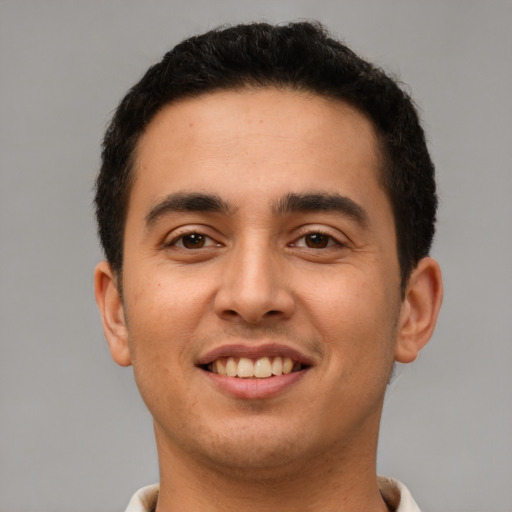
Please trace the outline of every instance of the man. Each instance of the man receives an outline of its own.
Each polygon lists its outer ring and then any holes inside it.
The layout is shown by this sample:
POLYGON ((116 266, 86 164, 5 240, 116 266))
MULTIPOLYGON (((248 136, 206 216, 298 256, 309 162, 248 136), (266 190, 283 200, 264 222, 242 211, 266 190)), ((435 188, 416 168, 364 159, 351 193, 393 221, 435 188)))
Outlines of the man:
POLYGON ((133 365, 137 386, 154 419, 161 483, 136 493, 127 511, 220 511, 418 511, 404 484, 376 476, 376 449, 384 395, 394 362, 412 362, 432 334, 443 294, 439 266, 428 254, 434 231, 436 204, 434 171, 411 99, 388 77, 330 37, 317 24, 299 23, 279 27, 261 24, 235 26, 191 38, 174 48, 131 89, 118 108, 105 137, 96 201, 100 235, 108 261, 98 264, 95 275, 96 296, 112 358, 122 366, 133 365))

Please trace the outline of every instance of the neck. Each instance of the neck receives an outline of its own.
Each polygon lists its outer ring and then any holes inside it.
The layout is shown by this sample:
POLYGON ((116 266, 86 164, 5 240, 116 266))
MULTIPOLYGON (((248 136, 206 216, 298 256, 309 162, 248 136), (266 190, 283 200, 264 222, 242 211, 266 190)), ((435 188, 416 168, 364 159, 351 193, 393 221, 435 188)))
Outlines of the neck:
POLYGON ((165 436, 155 426, 160 464, 160 493, 156 512, 195 512, 199 510, 206 512, 226 512, 243 510, 247 512, 294 512, 315 510, 315 512, 327 511, 346 512, 370 510, 374 512, 388 512, 387 508, 379 492, 376 475, 376 450, 378 430, 374 433, 372 442, 366 442, 362 445, 354 440, 343 447, 335 447, 327 453, 318 453, 308 459, 272 467, 219 467, 186 453, 166 440, 165 436))

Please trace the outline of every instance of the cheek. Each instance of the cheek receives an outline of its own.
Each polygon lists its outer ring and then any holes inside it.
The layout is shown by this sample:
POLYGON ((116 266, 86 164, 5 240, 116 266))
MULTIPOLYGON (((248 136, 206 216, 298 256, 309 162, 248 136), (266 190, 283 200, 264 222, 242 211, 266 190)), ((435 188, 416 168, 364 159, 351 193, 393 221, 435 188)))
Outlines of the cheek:
POLYGON ((158 416, 158 411, 182 410, 184 397, 189 393, 185 384, 189 379, 189 374, 194 368, 191 362, 193 358, 191 353, 194 345, 190 342, 194 337, 199 322, 204 313, 204 302, 195 287, 185 287, 182 283, 174 281, 155 280, 155 282, 133 283, 132 290, 137 290, 137 294, 125 294, 131 298, 126 305, 130 351, 135 379, 141 395, 149 410, 158 416))
POLYGON ((354 273, 350 275, 345 275, 339 279, 332 279, 324 283, 322 295, 312 293, 306 301, 309 305, 310 312, 316 329, 321 332, 327 349, 333 352, 341 352, 359 366, 382 366, 382 358, 393 358, 397 319, 399 308, 399 292, 390 292, 391 287, 380 274, 369 276, 363 273, 354 273))
POLYGON ((151 281, 147 280, 130 283, 130 288, 126 287, 126 314, 132 360, 136 372, 139 365, 150 366, 154 369, 164 366, 171 367, 182 362, 190 346, 188 342, 193 336, 197 326, 205 314, 206 301, 201 287, 178 279, 163 278, 151 281), (136 293, 130 293, 130 289, 136 291, 136 293))

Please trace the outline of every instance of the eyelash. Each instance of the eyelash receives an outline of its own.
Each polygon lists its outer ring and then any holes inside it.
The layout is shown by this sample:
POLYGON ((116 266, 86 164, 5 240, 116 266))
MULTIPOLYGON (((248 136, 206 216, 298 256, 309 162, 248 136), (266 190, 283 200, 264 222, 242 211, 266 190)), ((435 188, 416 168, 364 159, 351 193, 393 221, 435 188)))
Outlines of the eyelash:
POLYGON ((340 248, 345 247, 348 245, 342 242, 331 234, 324 231, 320 229, 315 229, 304 233, 293 242, 289 245, 292 247, 301 247, 306 249, 317 250, 323 249, 340 248), (308 237, 317 236, 315 235, 319 235, 325 240, 326 238, 328 246, 322 247, 308 247, 306 242, 303 246, 298 246, 297 242, 304 239, 304 240, 308 237))
POLYGON ((222 244, 218 243, 211 237, 197 230, 182 233, 176 236, 170 241, 164 244, 165 247, 177 247, 181 249, 188 250, 195 250, 202 249, 214 246, 221 246, 222 244), (204 242, 209 241, 213 242, 205 246, 203 245, 196 247, 186 247, 184 240, 187 238, 192 239, 192 237, 197 237, 198 242, 200 243, 200 239, 204 242))
MULTIPOLYGON (((336 247, 344 247, 348 244, 341 242, 336 238, 330 234, 318 229, 316 229, 304 233, 288 245, 290 247, 296 247, 313 250, 330 249, 336 247), (307 237, 317 236, 321 237, 319 241, 319 246, 315 247, 308 246, 307 237), (300 240, 304 240, 304 244, 298 244, 300 240), (320 246, 324 241, 326 246, 320 246)), ((216 246, 218 247, 222 245, 209 236, 197 230, 182 233, 176 236, 169 242, 164 244, 165 247, 176 247, 181 249, 193 251, 201 249, 205 249, 216 246), (191 246, 187 247, 185 241, 187 238, 194 243, 198 244, 194 247, 191 246), (195 243, 193 237, 197 237, 195 243)))

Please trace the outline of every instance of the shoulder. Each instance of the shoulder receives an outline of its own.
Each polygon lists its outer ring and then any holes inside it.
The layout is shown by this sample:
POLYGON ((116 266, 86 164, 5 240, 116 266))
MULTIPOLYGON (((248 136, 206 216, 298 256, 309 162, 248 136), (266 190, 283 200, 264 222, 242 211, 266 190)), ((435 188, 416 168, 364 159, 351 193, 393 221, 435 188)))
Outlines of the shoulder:
POLYGON ((138 490, 132 497, 125 512, 152 512, 155 508, 158 496, 159 490, 159 484, 152 485, 146 486, 138 490))
POLYGON ((396 512, 421 512, 408 489, 403 483, 395 479, 386 477, 378 476, 378 482, 379 488, 384 500, 390 509, 396 512))

